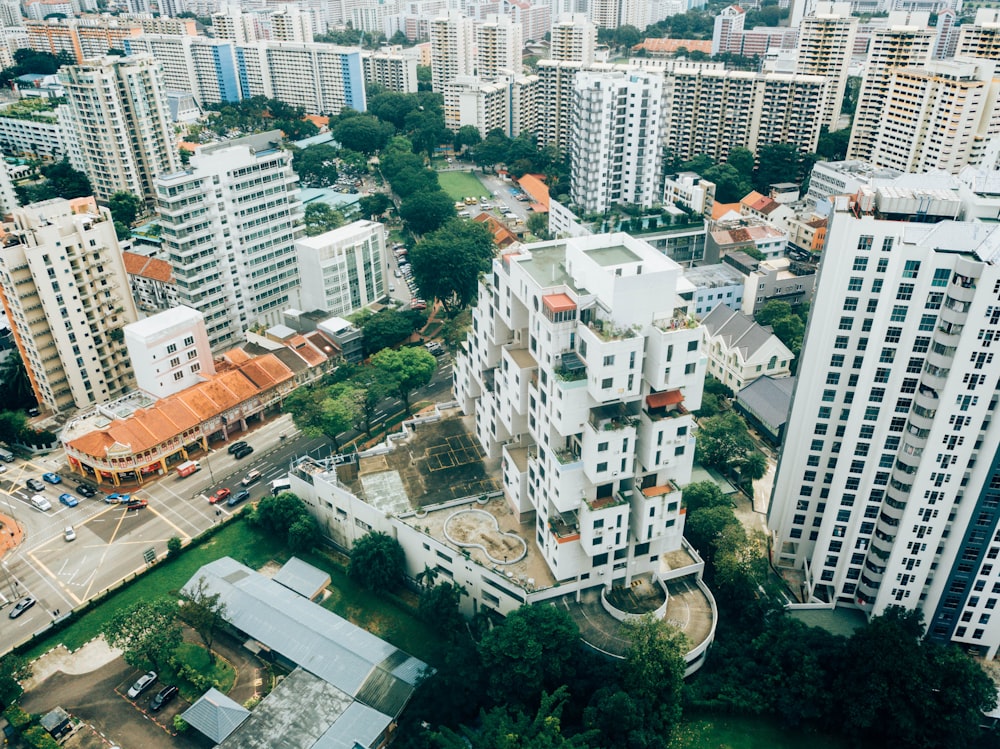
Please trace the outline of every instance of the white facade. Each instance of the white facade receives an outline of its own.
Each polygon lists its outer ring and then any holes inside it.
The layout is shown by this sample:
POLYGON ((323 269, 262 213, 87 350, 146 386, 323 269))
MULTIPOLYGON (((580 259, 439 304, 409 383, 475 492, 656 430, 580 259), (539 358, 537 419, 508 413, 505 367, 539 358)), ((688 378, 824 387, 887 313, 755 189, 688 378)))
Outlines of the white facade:
POLYGON ((729 304, 719 304, 702 319, 703 332, 702 349, 708 357, 708 373, 728 388, 734 395, 760 377, 784 378, 791 375, 790 365, 795 356, 771 331, 755 323, 752 319, 733 309, 729 304))
POLYGON ((172 266, 180 302, 203 313, 212 350, 227 349, 242 340, 244 331, 255 324, 272 325, 279 323, 281 309, 296 305, 299 281, 294 242, 300 236, 303 211, 289 152, 277 149, 281 135, 276 131, 200 148, 190 159, 189 170, 163 176, 155 183, 163 250, 172 266))
POLYGON ((366 220, 360 220, 317 236, 300 238, 295 245, 299 270, 301 277, 301 307, 308 311, 321 310, 331 315, 345 317, 384 298, 387 292, 386 265, 386 230, 383 224, 366 220))
POLYGON ((607 585, 658 569, 660 554, 681 546, 684 517, 680 486, 689 483, 694 451, 692 411, 700 407, 705 361, 698 349, 700 331, 677 292, 684 287, 680 267, 645 243, 622 233, 515 246, 493 261, 492 273, 482 278, 472 331, 454 366, 456 397, 465 414, 475 414, 477 436, 488 456, 501 458, 504 496, 516 518, 535 521, 535 539, 555 580, 587 585, 607 585))
POLYGON ((991 344, 1000 338, 1000 230, 994 225, 950 219, 972 208, 951 191, 885 188, 863 192, 857 205, 841 197, 832 218, 810 325, 808 329, 768 519, 774 534, 774 563, 801 571, 803 600, 820 600, 878 615, 892 604, 923 611, 931 640, 954 642, 992 658, 1000 644, 1000 620, 989 621, 1000 592, 998 509, 1000 422, 990 416, 996 404, 996 365, 991 344), (875 212, 902 220, 876 219, 875 212))
POLYGON ((660 114, 662 102, 663 76, 657 72, 643 71, 586 72, 576 75, 570 148, 573 202, 585 212, 604 212, 613 205, 628 204, 649 207, 661 200, 662 131, 660 114))
POLYGON ((73 213, 69 201, 54 199, 15 210, 8 240, 0 250, 0 291, 16 341, 39 401, 55 412, 86 408, 126 393, 132 384, 132 373, 124 347, 120 344, 122 328, 138 318, 109 211, 89 205, 87 210, 98 212, 73 213))
POLYGON ((6 153, 14 155, 29 155, 36 158, 58 160, 65 155, 64 137, 55 112, 37 112, 33 119, 14 116, 5 116, 0 109, 0 145, 6 153))
POLYGON ((163 85, 168 91, 189 92, 200 106, 240 100, 242 96, 238 83, 236 52, 236 43, 228 40, 186 35, 145 34, 125 40, 125 51, 129 54, 151 54, 163 67, 163 85))
POLYGON ((696 212, 710 217, 715 203, 716 184, 704 179, 694 172, 682 172, 677 174, 667 176, 664 181, 664 187, 663 204, 670 204, 679 203, 696 212))
POLYGON ((365 82, 379 85, 390 91, 405 93, 416 93, 418 89, 417 68, 417 61, 415 57, 386 50, 363 53, 362 58, 365 82))
POLYGON ((179 153, 169 120, 169 111, 162 79, 162 68, 152 56, 108 57, 91 59, 80 65, 66 66, 60 70, 60 81, 66 90, 68 115, 84 168, 98 199, 107 201, 115 192, 125 191, 149 201, 153 199, 153 182, 161 174, 173 172, 180 168, 179 153))
POLYGON ((931 61, 935 40, 934 31, 928 27, 929 17, 927 13, 890 13, 887 28, 873 32, 852 126, 851 136, 847 155, 849 159, 872 160, 879 125, 883 118, 892 71, 897 68, 911 66, 924 66, 931 61))
POLYGON ((522 50, 524 45, 522 29, 520 25, 513 22, 509 16, 489 15, 484 23, 475 24, 476 63, 475 70, 480 77, 493 78, 503 75, 522 74, 522 50))
POLYGON ((956 58, 951 60, 932 61, 922 68, 897 68, 890 76, 883 115, 876 132, 871 159, 877 165, 915 173, 937 170, 957 173, 966 166, 978 164, 989 140, 1000 135, 1000 80, 995 75, 996 61, 972 58, 956 58))
POLYGON ((473 21, 456 13, 434 19, 430 26, 432 89, 436 92, 442 92, 446 83, 459 76, 466 76, 474 74, 474 52, 475 38, 473 21))
POLYGON ((549 58, 556 61, 578 62, 588 64, 593 63, 597 39, 597 27, 587 19, 586 15, 576 14, 561 17, 553 24, 551 29, 549 58))
POLYGON ((696 319, 701 320, 717 306, 722 304, 739 309, 743 300, 745 277, 736 268, 724 263, 698 266, 685 269, 684 277, 694 288, 690 309, 696 319))
POLYGON ((840 128, 841 111, 858 24, 858 19, 850 15, 850 3, 821 2, 816 5, 815 14, 804 18, 799 28, 799 39, 795 72, 800 74, 825 76, 831 79, 827 94, 822 123, 832 131, 840 128))
POLYGON ((454 132, 464 126, 472 126, 477 128, 484 139, 492 129, 500 129, 510 137, 512 130, 511 95, 511 81, 506 77, 490 81, 474 76, 459 76, 446 83, 443 91, 445 127, 454 132))
POLYGON ((959 35, 955 52, 956 56, 984 58, 994 60, 1000 60, 1000 9, 994 8, 979 8, 976 13, 974 24, 964 24, 959 27, 959 35))
POLYGON ((185 306, 178 306, 130 324, 124 328, 124 340, 131 361, 137 388, 157 398, 166 397, 201 382, 203 377, 216 374, 203 316, 200 312, 185 306))

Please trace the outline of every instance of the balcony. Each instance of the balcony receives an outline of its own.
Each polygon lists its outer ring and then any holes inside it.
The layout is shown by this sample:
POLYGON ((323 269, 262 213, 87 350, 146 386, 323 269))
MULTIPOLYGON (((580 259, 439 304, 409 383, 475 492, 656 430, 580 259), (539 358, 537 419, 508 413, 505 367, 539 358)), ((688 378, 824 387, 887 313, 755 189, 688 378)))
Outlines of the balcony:
POLYGON ((679 309, 674 312, 673 317, 659 319, 653 321, 653 325, 664 332, 670 332, 678 330, 689 330, 697 328, 700 324, 691 316, 684 311, 679 309))
POLYGON ((591 409, 589 423, 595 432, 608 431, 618 431, 635 427, 638 422, 637 415, 639 402, 629 404, 615 403, 591 409))
POLYGON ((642 411, 650 421, 655 422, 666 419, 690 414, 683 404, 683 395, 679 389, 661 392, 650 393, 646 398, 646 408, 642 411))
POLYGON ((550 531, 556 539, 556 543, 565 543, 580 540, 580 536, 578 514, 574 511, 559 513, 557 512, 552 514, 548 521, 548 526, 550 531))

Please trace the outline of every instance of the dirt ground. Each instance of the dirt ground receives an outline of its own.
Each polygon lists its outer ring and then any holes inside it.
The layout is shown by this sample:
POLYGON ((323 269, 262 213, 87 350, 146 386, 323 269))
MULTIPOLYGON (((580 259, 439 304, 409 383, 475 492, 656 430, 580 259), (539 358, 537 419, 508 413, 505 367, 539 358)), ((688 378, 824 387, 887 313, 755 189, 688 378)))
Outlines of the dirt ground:
MULTIPOLYGON (((159 682, 133 702, 125 696, 128 688, 141 673, 118 656, 109 661, 107 657, 89 658, 85 647, 76 656, 65 652, 54 654, 55 667, 39 662, 39 675, 46 675, 27 684, 21 706, 30 713, 44 713, 58 705, 87 724, 67 745, 67 749, 88 749, 92 746, 104 746, 109 742, 125 747, 141 747, 145 749, 200 749, 210 747, 214 744, 193 728, 177 736, 171 735, 173 716, 189 708, 188 702, 178 697, 157 715, 148 710, 150 700, 164 684, 159 682)), ((228 696, 241 704, 255 694, 266 677, 259 660, 232 638, 221 635, 212 648, 233 665, 237 672, 237 681, 228 696)))

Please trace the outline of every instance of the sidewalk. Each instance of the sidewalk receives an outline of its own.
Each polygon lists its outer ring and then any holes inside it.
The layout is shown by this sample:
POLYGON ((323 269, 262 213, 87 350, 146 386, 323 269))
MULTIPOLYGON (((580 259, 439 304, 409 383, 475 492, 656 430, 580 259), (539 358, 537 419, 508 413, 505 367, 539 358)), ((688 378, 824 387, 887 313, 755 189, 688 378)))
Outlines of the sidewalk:
POLYGON ((121 655, 121 651, 111 648, 102 637, 97 637, 74 652, 70 652, 64 645, 58 645, 37 659, 32 664, 32 677, 21 684, 27 692, 36 687, 55 673, 60 672, 72 675, 78 675, 90 673, 113 661, 121 655))

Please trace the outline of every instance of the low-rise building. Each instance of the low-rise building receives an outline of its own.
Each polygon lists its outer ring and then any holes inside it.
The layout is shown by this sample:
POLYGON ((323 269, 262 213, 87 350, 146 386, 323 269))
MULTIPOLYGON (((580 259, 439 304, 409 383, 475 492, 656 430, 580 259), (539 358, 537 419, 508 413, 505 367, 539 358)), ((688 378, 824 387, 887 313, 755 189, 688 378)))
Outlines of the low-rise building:
POLYGON ((787 234, 759 217, 748 217, 741 219, 714 222, 714 228, 710 229, 706 238, 705 261, 711 264, 720 262, 726 255, 739 251, 750 251, 766 259, 782 257, 787 245, 787 234))
POLYGON ((42 159, 59 160, 67 153, 63 133, 57 118, 54 101, 46 97, 37 97, 15 103, 0 110, 0 146, 6 154, 42 159))
POLYGON ((817 268, 815 263, 799 261, 783 257, 758 262, 755 269, 746 275, 742 297, 742 312, 753 317, 764 305, 773 300, 784 301, 794 306, 804 302, 811 303, 815 289, 817 268))
POLYGON ((739 391, 734 408, 745 417, 750 425, 754 428, 774 446, 779 446, 783 438, 796 379, 794 376, 779 378, 763 375, 739 391))
POLYGON ((663 203, 668 204, 679 204, 708 217, 712 216, 712 211, 715 201, 716 184, 704 179, 695 172, 681 172, 665 177, 663 203))
POLYGON ((184 306, 179 306, 128 325, 124 329, 124 341, 129 354, 138 389, 156 398, 163 398, 191 387, 216 373, 203 316, 200 312, 184 306))
POLYGON ((736 308, 741 306, 744 292, 745 276, 729 264, 718 263, 689 268, 684 271, 684 277, 694 288, 691 303, 695 317, 700 320, 720 304, 736 308))
POLYGON ((141 311, 150 312, 166 310, 176 307, 180 304, 172 268, 166 260, 126 251, 122 255, 133 298, 141 311))
POLYGON ((703 319, 702 351, 708 356, 708 372, 735 394, 764 374, 775 378, 786 377, 791 374, 790 365, 795 356, 768 328, 757 324, 752 319, 725 305, 719 305, 703 319))

